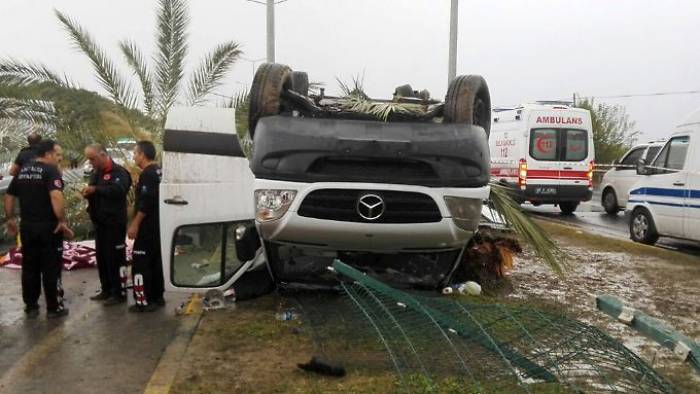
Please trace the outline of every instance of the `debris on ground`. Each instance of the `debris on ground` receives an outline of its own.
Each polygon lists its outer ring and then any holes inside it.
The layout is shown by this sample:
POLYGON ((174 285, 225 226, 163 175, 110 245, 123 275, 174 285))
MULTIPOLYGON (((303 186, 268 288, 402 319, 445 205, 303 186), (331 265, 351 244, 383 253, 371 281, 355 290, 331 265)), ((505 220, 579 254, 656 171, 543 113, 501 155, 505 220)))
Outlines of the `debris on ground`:
POLYGON ((197 293, 193 293, 190 298, 175 308, 175 316, 186 316, 199 313, 202 309, 203 305, 202 301, 202 297, 197 293))
POLYGON ((298 297, 315 334, 318 345, 317 352, 354 369, 383 368, 392 367, 403 385, 416 376, 435 384, 447 377, 458 379, 468 391, 487 392, 531 392, 541 390, 566 388, 578 392, 646 392, 665 393, 674 391, 671 385, 649 365, 601 330, 557 312, 518 305, 469 303, 461 299, 437 297, 399 291, 336 260, 333 267, 338 276, 343 293, 335 304, 327 294, 310 302, 304 302, 304 294, 298 297))
POLYGON ((309 362, 297 364, 298 368, 310 372, 314 372, 323 375, 338 377, 343 377, 347 374, 345 368, 341 365, 334 364, 314 356, 309 362))

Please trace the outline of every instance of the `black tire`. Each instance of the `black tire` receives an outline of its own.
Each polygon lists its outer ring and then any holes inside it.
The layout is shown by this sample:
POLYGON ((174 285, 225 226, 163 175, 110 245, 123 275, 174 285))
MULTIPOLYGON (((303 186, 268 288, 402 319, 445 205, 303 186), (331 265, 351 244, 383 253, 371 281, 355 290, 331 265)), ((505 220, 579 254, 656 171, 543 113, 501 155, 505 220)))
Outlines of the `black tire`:
POLYGON ((291 74, 291 90, 304 96, 308 96, 309 92, 309 80, 307 72, 293 71, 291 74))
POLYGON ((617 198, 616 194, 613 189, 607 188, 603 193, 601 200, 601 203, 605 211, 609 215, 617 215, 620 209, 617 203, 617 198))
POLYGON ((259 119, 266 116, 276 115, 280 113, 280 96, 285 89, 292 88, 291 75, 292 71, 288 66, 275 63, 263 63, 257 70, 250 90, 249 117, 248 127, 251 138, 253 138, 256 126, 259 119))
POLYGON ((404 97, 415 97, 413 89, 410 84, 406 84, 396 87, 394 93, 395 96, 404 97))
POLYGON ((573 214, 576 210, 579 204, 578 202, 561 202, 560 204, 559 202, 559 207, 563 215, 569 215, 573 214))
POLYGON ((478 75, 457 76, 449 85, 445 100, 443 120, 444 123, 460 123, 479 126, 483 128, 488 136, 490 134, 491 118, 491 103, 489 90, 486 82, 484 78, 478 75))
POLYGON ((632 213, 629 226, 630 233, 630 237, 633 241, 650 245, 655 244, 659 237, 658 233, 655 227, 655 224, 651 215, 645 208, 637 208, 632 213))

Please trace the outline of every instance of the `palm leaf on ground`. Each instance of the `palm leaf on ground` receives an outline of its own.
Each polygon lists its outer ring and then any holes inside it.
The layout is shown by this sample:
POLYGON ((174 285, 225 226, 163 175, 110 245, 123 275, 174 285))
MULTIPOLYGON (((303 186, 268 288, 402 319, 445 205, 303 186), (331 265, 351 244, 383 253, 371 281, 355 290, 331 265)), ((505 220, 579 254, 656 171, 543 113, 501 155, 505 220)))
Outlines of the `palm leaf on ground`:
POLYGON ((514 232, 522 238, 534 251, 538 257, 542 258, 547 265, 555 272, 559 274, 563 273, 567 267, 568 255, 558 245, 551 240, 546 232, 523 211, 520 206, 513 198, 513 192, 512 188, 496 182, 491 182, 490 187, 491 187, 490 200, 494 210, 500 215, 505 222, 513 228, 514 232))

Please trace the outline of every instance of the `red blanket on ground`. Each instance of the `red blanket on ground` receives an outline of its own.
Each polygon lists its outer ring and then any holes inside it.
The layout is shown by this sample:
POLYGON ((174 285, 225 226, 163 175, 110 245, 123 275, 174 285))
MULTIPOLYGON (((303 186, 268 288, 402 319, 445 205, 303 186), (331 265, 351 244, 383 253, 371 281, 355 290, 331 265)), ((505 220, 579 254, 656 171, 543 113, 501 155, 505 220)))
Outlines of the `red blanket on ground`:
MULTIPOLYGON (((62 259, 63 269, 67 271, 83 268, 90 268, 96 266, 96 255, 93 242, 64 242, 63 249, 63 257, 62 259)), ((0 266, 5 268, 16 269, 21 269, 22 263, 22 254, 21 247, 17 248, 12 248, 7 255, 0 257, 0 266)))

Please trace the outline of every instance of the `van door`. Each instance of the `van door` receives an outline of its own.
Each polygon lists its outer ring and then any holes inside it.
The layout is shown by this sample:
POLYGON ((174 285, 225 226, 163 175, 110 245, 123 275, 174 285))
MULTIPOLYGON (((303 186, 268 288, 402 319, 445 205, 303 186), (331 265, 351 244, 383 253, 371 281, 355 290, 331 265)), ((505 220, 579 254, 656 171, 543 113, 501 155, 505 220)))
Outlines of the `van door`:
POLYGON ((688 155, 689 164, 687 174, 687 183, 688 189, 687 194, 687 198, 685 206, 685 238, 700 241, 700 147, 698 146, 700 140, 691 140, 690 151, 688 155))
POLYGON ((227 289, 250 265, 251 255, 243 257, 237 243, 247 228, 252 226, 254 217, 253 196, 253 176, 235 133, 235 111, 231 109, 199 108, 175 108, 168 114, 163 141, 163 177, 160 187, 160 206, 161 244, 165 284, 167 290, 189 292, 212 288, 227 289))
POLYGON ((560 146, 561 152, 559 156, 561 160, 560 175, 560 191, 563 195, 570 194, 571 189, 575 190, 589 187, 589 180, 588 176, 589 166, 593 159, 593 150, 592 137, 586 129, 570 129, 560 129, 560 146))
POLYGON ((544 200, 550 200, 558 194, 561 162, 560 164, 559 157, 560 135, 558 128, 534 128, 530 130, 529 147, 529 158, 527 161, 527 186, 532 189, 535 196, 544 200))
POLYGON ((653 215, 653 219, 660 234, 676 237, 684 237, 685 231, 684 227, 685 205, 687 200, 688 188, 687 183, 688 179, 686 170, 690 138, 688 135, 672 137, 657 156, 652 165, 653 174, 645 177, 638 183, 636 188, 630 191, 630 201, 647 203, 653 215))

